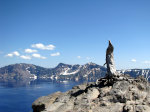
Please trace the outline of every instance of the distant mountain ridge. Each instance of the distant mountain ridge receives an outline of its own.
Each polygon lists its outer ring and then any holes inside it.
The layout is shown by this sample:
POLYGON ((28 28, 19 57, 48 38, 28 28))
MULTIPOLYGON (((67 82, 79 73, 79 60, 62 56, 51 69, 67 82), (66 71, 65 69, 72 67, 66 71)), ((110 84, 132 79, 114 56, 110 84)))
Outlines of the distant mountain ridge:
MULTIPOLYGON (((0 81, 5 81, 18 80, 35 79, 39 79, 46 80, 48 79, 54 81, 97 81, 95 80, 105 76, 106 72, 106 68, 97 64, 91 62, 83 65, 75 64, 77 65, 72 65, 61 63, 59 63, 56 67, 52 68, 46 68, 31 64, 22 63, 9 65, 4 67, 0 68, 0 81)), ((136 76, 143 75, 148 81, 150 78, 150 69, 130 69, 126 70, 118 70, 118 72, 124 74, 128 74, 133 77, 138 77, 136 76)))
POLYGON ((117 71, 123 74, 128 74, 133 77, 138 77, 136 76, 142 75, 148 80, 150 80, 150 69, 129 69, 125 70, 119 70, 117 71))
POLYGON ((81 81, 79 80, 85 81, 83 80, 90 81, 95 81, 97 78, 104 77, 104 76, 106 72, 106 68, 104 67, 91 62, 84 65, 72 65, 61 63, 60 63, 54 68, 46 68, 38 66, 31 64, 27 64, 23 63, 10 65, 0 68, 0 80, 7 81, 14 79, 17 80, 24 80, 28 78, 29 79, 48 79, 58 81, 64 81, 68 80, 75 81, 81 81))

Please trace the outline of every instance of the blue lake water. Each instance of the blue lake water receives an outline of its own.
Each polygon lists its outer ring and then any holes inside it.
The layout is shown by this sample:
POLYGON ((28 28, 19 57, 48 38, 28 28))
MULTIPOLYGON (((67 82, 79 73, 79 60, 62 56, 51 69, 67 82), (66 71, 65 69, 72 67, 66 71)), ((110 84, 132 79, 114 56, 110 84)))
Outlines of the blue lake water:
POLYGON ((0 83, 0 112, 32 112, 32 107, 31 109, 32 104, 37 98, 41 96, 45 96, 47 95, 55 92, 58 91, 64 92, 70 89, 74 86, 83 83, 81 82, 67 82, 63 83, 51 82, 35 81, 37 82, 31 82, 27 84, 23 85, 16 83, 0 83))

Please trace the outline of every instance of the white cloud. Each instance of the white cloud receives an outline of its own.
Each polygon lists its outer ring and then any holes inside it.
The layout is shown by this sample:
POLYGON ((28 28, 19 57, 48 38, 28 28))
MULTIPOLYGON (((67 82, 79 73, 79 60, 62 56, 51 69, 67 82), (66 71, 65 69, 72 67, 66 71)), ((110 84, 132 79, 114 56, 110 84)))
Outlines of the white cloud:
POLYGON ((46 57, 42 56, 39 54, 32 54, 32 58, 33 57, 41 59, 46 59, 46 57))
POLYGON ((61 53, 58 52, 50 54, 52 56, 59 56, 60 54, 61 53))
POLYGON ((13 57, 13 54, 10 53, 5 56, 9 57, 13 57))
POLYGON ((77 56, 78 59, 81 59, 81 56, 77 56))
POLYGON ((35 44, 31 45, 31 47, 40 49, 45 50, 54 50, 55 48, 55 46, 51 44, 49 45, 45 45, 41 43, 37 43, 39 44, 35 44))
POLYGON ((37 50, 29 49, 25 49, 25 52, 28 53, 32 53, 37 52, 37 50))
POLYGON ((6 55, 7 57, 20 56, 19 52, 17 51, 15 51, 6 55))
POLYGON ((42 56, 41 59, 47 59, 47 57, 42 56))
POLYGON ((145 61, 142 63, 146 64, 150 64, 150 61, 145 61))
POLYGON ((23 59, 29 60, 32 58, 29 56, 22 55, 22 56, 19 57, 23 59))
POLYGON ((133 59, 130 61, 135 62, 136 62, 136 59, 133 59))
POLYGON ((14 51, 13 54, 13 55, 17 56, 21 56, 20 55, 18 51, 14 51))
POLYGON ((42 56, 39 54, 32 54, 32 56, 36 58, 40 58, 42 56))

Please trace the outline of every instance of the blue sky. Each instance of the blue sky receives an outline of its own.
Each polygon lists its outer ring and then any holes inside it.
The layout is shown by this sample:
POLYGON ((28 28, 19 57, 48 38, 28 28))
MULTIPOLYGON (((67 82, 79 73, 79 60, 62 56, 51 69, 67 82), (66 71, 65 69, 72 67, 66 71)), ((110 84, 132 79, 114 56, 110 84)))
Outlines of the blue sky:
POLYGON ((150 6, 150 1, 148 0, 104 0, 37 0, 0 0, 0 67, 10 64, 19 63, 30 63, 38 65, 45 67, 53 67, 61 62, 69 64, 84 64, 89 62, 93 62, 102 65, 105 63, 105 52, 108 45, 108 40, 110 39, 114 45, 115 51, 114 50, 115 61, 117 69, 140 68, 150 68, 150 6))

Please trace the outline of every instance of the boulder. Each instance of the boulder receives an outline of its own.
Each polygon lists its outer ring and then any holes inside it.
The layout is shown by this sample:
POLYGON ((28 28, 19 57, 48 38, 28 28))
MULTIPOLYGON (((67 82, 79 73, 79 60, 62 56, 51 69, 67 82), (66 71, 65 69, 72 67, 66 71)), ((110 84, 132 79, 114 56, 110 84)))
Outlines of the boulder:
POLYGON ((53 104, 57 97, 61 95, 63 93, 60 92, 56 92, 56 93, 48 95, 49 96, 43 96, 39 98, 32 104, 33 112, 40 112, 44 110, 49 107, 49 105, 53 104))

